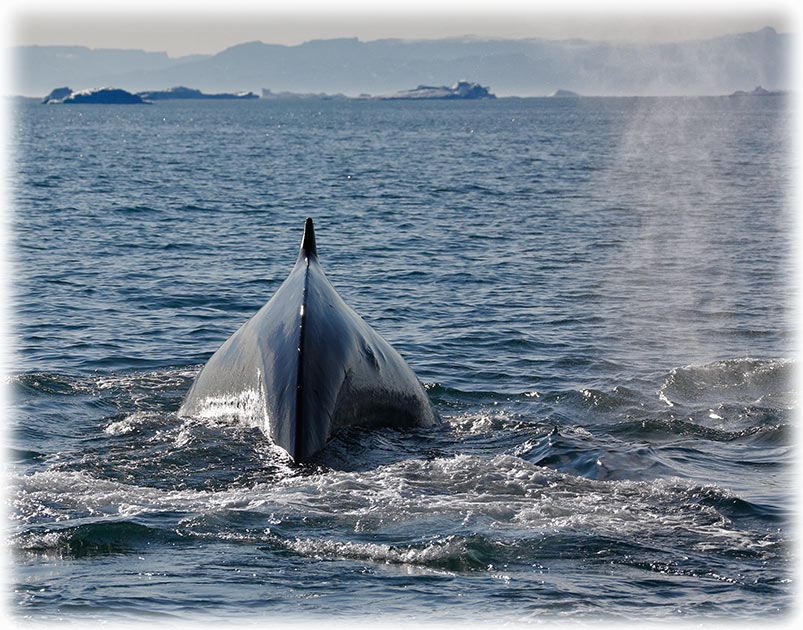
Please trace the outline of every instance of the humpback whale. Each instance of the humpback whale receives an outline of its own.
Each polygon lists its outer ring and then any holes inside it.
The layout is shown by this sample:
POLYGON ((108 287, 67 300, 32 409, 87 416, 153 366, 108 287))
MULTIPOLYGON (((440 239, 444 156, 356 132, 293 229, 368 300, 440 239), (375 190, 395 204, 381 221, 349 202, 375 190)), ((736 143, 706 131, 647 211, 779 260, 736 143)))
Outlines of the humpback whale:
POLYGON ((305 461, 321 449, 338 430, 348 426, 426 426, 436 423, 437 415, 420 381, 398 352, 346 304, 330 283, 319 263, 312 220, 307 218, 298 258, 288 277, 265 305, 236 331, 211 357, 196 377, 179 410, 179 416, 232 415, 249 424, 257 424, 274 443, 282 448, 297 462, 305 461))

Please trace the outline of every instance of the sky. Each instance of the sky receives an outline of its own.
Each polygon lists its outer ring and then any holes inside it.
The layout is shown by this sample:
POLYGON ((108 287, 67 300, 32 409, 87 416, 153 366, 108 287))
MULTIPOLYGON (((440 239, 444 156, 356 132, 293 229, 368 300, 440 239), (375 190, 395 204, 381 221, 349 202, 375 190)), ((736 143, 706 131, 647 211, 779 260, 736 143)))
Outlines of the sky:
POLYGON ((4 38, 9 45, 81 45, 93 48, 130 48, 167 52, 172 58, 192 54, 213 54, 239 43, 256 40, 275 44, 296 45, 312 39, 355 37, 367 41, 389 37, 424 39, 472 35, 484 38, 515 38, 538 37, 549 39, 580 38, 607 41, 676 41, 707 38, 731 33, 754 31, 769 25, 779 32, 794 32, 797 21, 796 1, 774 0, 725 2, 716 0, 637 3, 621 1, 545 0, 406 0, 321 2, 314 0, 290 0, 267 2, 236 0, 203 4, 183 0, 104 3, 85 0, 27 0, 20 2, 5 2, 4 38))

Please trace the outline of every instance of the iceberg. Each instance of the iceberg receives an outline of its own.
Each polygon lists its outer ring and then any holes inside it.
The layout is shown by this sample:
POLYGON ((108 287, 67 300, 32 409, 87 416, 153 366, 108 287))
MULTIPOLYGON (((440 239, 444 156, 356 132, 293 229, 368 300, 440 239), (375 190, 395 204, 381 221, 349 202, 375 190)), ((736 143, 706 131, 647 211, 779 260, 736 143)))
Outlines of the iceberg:
POLYGON ((147 102, 137 95, 118 88, 99 88, 77 91, 73 91, 69 88, 63 87, 54 89, 42 102, 45 104, 147 104, 147 102))
POLYGON ((73 93, 72 89, 68 87, 60 87, 53 90, 43 99, 42 103, 45 104, 53 102, 59 102, 68 97, 73 93))
POLYGON ((579 94, 573 91, 565 89, 559 89, 550 94, 550 98, 579 98, 580 96, 579 94))
POLYGON ((431 99, 481 99, 486 98, 490 99, 497 98, 486 87, 482 86, 477 83, 460 80, 451 87, 445 86, 432 86, 420 85, 415 89, 398 92, 389 96, 381 97, 386 100, 408 100, 431 99))
POLYGON ((731 97, 762 96, 782 96, 786 94, 786 92, 779 90, 767 90, 761 86, 757 86, 753 91, 749 92, 741 90, 737 90, 729 95, 731 97))
POLYGON ((287 91, 283 91, 276 93, 267 88, 263 88, 261 98, 269 100, 310 100, 314 99, 323 100, 341 100, 349 98, 341 93, 334 94, 322 93, 299 93, 287 91))
POLYGON ((136 94, 144 99, 151 101, 162 100, 193 99, 216 100, 228 100, 257 99, 258 95, 252 92, 225 93, 211 94, 204 93, 199 90, 180 86, 169 88, 165 90, 158 90, 139 92, 136 94))

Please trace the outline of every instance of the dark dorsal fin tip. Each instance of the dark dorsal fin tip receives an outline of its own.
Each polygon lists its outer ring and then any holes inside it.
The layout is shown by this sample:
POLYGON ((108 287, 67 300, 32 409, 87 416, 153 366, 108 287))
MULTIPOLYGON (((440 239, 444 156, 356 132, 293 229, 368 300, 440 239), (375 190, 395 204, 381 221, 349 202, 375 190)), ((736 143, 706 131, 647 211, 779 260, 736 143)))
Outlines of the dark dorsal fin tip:
POLYGON ((312 218, 307 218, 305 222, 305 227, 300 250, 300 255, 308 258, 317 256, 316 244, 315 239, 313 223, 312 218))

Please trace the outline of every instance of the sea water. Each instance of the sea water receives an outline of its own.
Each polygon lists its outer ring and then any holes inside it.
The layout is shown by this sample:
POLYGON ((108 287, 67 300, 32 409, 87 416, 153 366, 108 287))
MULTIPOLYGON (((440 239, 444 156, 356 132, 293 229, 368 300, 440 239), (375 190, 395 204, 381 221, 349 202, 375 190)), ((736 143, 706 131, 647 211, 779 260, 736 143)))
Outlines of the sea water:
POLYGON ((795 599, 792 553, 794 383, 789 102, 780 97, 503 99, 479 102, 294 101, 161 102, 148 106, 48 106, 22 101, 11 110, 11 363, 8 426, 11 610, 15 617, 43 621, 326 620, 464 621, 785 619, 795 599), (307 215, 315 220, 321 264, 344 300, 401 352, 424 384, 443 421, 431 429, 344 430, 309 464, 293 465, 258 430, 212 418, 177 418, 181 400, 206 358, 271 297, 293 266, 307 215))

